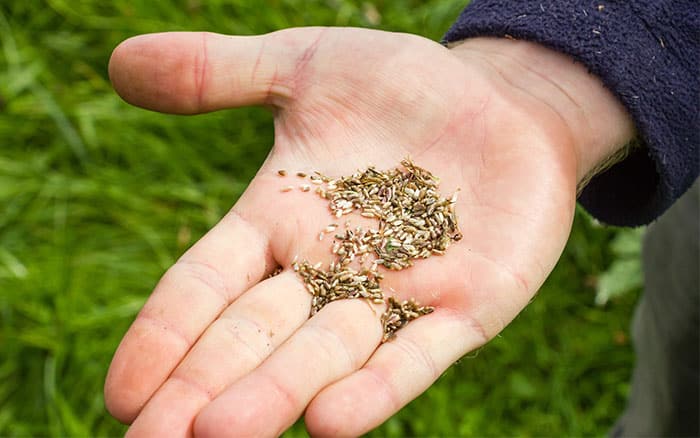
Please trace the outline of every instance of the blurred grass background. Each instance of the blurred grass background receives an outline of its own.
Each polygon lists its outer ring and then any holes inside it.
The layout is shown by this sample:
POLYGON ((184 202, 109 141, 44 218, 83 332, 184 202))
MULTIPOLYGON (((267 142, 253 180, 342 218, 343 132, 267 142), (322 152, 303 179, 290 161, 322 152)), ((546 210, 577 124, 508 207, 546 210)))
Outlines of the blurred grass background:
MULTIPOLYGON (((242 192, 269 150, 273 136, 270 114, 260 109, 244 109, 192 117, 167 116, 129 107, 112 92, 106 70, 110 52, 121 40, 136 34, 170 30, 202 30, 240 34, 256 34, 301 25, 351 25, 414 33, 438 40, 464 6, 465 0, 392 0, 369 2, 342 0, 208 0, 114 0, 107 2, 96 0, 4 0, 0 6, 0 436, 115 436, 126 431, 103 408, 102 385, 111 356, 128 326, 163 271, 225 213, 242 192)), ((532 304, 493 342, 454 365, 434 387, 371 434, 378 436, 573 436, 605 434, 623 408, 633 361, 628 328, 639 287, 639 232, 602 228, 580 211, 563 258, 532 304)), ((303 424, 296 424, 289 436, 304 436, 303 424)))

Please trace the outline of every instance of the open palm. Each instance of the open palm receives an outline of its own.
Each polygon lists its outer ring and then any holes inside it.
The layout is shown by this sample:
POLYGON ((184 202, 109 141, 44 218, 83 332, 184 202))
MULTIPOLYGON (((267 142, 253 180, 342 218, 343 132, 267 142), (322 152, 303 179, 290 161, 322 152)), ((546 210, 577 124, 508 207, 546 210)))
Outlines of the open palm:
POLYGON ((279 435, 303 413, 311 434, 356 435, 375 427, 423 391, 455 360, 488 341, 507 325, 530 300, 553 267, 564 246, 573 217, 577 163, 571 157, 571 129, 549 104, 520 88, 497 63, 466 49, 459 54, 417 36, 356 29, 305 28, 286 30, 259 37, 232 37, 202 33, 174 33, 142 36, 126 41, 115 50, 109 70, 117 91, 130 103, 163 112, 196 113, 247 105, 268 105, 275 113, 275 143, 269 157, 239 201, 224 218, 168 270, 118 347, 105 387, 107 408, 120 420, 133 423, 129 433, 152 436, 203 435, 279 435), (284 194, 280 188, 297 180, 279 178, 277 168, 341 176, 369 166, 391 169, 407 156, 440 177, 443 194, 462 189, 456 209, 464 238, 442 255, 419 261, 412 269, 387 273, 382 288, 435 307, 435 312, 411 323, 392 340, 381 345, 382 329, 377 311, 358 300, 335 301, 308 320, 311 297, 290 267, 295 256, 315 262, 331 260, 328 240, 319 241, 317 233, 333 220, 325 203, 316 196, 296 190, 284 194), (280 275, 266 278, 278 264, 285 269, 280 275))

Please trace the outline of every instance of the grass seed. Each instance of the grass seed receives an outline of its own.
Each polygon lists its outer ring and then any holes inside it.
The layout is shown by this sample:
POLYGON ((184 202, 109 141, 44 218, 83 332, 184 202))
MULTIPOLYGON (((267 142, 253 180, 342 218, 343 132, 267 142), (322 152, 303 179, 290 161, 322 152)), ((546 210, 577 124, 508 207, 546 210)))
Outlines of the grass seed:
MULTIPOLYGON (((349 220, 341 231, 336 224, 327 225, 318 235, 320 241, 327 234, 336 233, 330 249, 334 257, 327 270, 322 270, 320 262, 314 265, 307 261, 293 263, 294 270, 300 275, 312 297, 311 316, 331 302, 342 299, 365 298, 376 304, 386 303, 387 308, 381 318, 384 331, 383 342, 391 339, 397 331, 414 319, 434 311, 433 307, 420 305, 414 300, 399 302, 392 297, 386 299, 380 285, 383 275, 378 271, 379 265, 390 270, 399 271, 413 266, 415 260, 443 254, 452 243, 462 239, 455 211, 457 192, 447 199, 438 193, 439 179, 427 170, 416 165, 409 159, 401 160, 401 166, 387 171, 380 171, 371 166, 362 172, 357 172, 349 176, 332 179, 318 172, 310 176, 311 182, 318 185, 315 193, 328 202, 330 213, 336 218, 356 213, 365 218, 377 220, 377 228, 350 227, 349 220)), ((309 191, 309 185, 302 185, 302 191, 309 191)))

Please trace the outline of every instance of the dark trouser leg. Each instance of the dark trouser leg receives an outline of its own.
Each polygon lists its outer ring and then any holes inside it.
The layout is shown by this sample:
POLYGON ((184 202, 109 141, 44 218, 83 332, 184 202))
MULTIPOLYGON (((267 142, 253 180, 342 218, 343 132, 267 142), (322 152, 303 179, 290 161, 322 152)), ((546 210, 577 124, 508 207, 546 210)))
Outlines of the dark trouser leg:
POLYGON ((634 345, 637 357, 627 409, 612 432, 612 436, 700 436, 699 417, 700 380, 699 376, 700 288, 699 273, 700 259, 700 181, 696 183, 666 214, 650 227, 644 241, 643 262, 645 289, 635 313, 633 328, 634 345))

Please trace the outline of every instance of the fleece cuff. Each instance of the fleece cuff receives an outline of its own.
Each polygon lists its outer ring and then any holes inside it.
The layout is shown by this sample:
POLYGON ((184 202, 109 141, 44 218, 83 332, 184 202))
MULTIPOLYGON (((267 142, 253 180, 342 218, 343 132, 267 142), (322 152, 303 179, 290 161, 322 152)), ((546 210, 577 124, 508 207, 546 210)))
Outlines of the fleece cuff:
POLYGON ((696 0, 607 0, 593 1, 559 0, 544 1, 528 0, 473 0, 444 37, 444 43, 480 36, 506 36, 540 43, 553 49, 567 54, 583 64, 607 86, 624 105, 635 122, 639 139, 644 147, 635 149, 631 156, 592 179, 578 200, 594 217, 608 224, 631 226, 647 224, 659 216, 690 187, 700 170, 700 3, 696 0))

